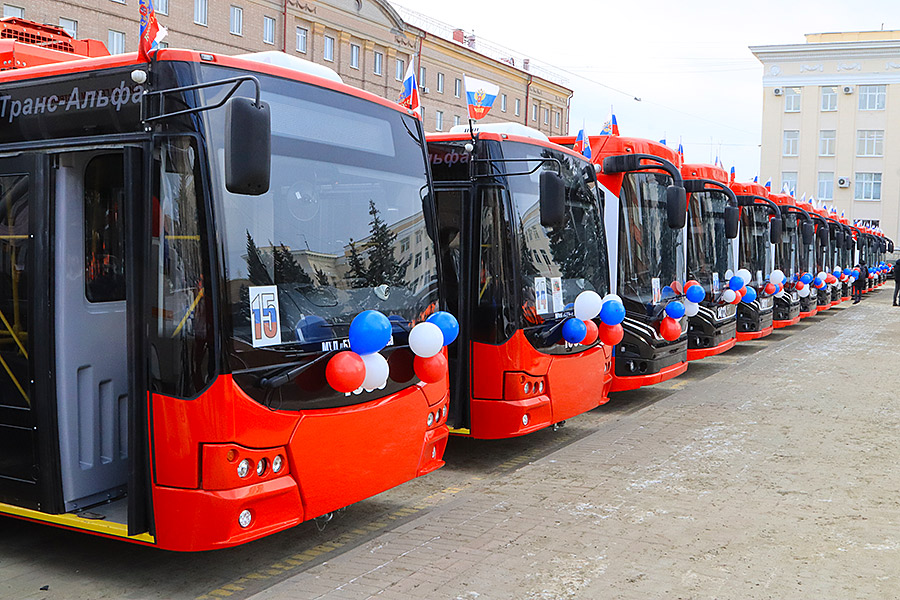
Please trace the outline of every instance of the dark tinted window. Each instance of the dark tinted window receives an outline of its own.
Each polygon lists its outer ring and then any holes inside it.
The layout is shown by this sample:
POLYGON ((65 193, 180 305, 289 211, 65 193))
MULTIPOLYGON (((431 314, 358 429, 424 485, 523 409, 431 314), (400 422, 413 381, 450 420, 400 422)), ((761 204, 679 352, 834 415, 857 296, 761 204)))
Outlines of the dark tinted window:
POLYGON ((124 183, 123 158, 121 154, 110 154, 93 158, 86 167, 84 178, 85 294, 89 302, 125 301, 124 241, 123 218, 121 211, 124 198, 124 183))

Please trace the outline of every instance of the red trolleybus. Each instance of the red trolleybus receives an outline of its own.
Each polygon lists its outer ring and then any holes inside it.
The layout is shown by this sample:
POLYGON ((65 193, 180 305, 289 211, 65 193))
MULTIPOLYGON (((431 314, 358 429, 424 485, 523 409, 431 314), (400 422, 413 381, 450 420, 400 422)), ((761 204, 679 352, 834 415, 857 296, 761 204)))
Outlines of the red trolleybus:
POLYGON ((505 438, 526 434, 586 412, 608 400, 612 348, 599 342, 596 335, 579 343, 565 343, 561 327, 572 314, 575 297, 589 289, 604 297, 609 291, 608 257, 594 168, 583 156, 549 142, 541 132, 516 124, 479 125, 474 136, 460 125, 447 134, 429 134, 427 143, 435 182, 439 252, 447 301, 460 322, 460 342, 450 348, 451 388, 451 432, 476 438, 505 438))
POLYGON ((728 187, 728 174, 722 169, 711 165, 687 164, 681 168, 685 188, 688 194, 687 263, 687 279, 698 282, 706 292, 706 297, 697 308, 697 313, 689 318, 687 359, 691 361, 722 353, 733 347, 736 341, 737 308, 734 304, 722 302, 720 295, 726 272, 732 270, 733 254, 730 243, 738 235, 739 210, 734 192, 728 187))
POLYGON ((774 264, 775 269, 780 270, 785 277, 783 291, 775 296, 773 311, 773 325, 775 329, 783 328, 800 322, 801 298, 796 286, 800 265, 801 255, 805 252, 805 248, 812 243, 812 226, 805 211, 796 207, 794 199, 787 194, 768 194, 768 198, 779 207, 782 217, 782 241, 775 245, 774 264))
POLYGON ((169 49, 160 50, 149 65, 131 54, 82 59, 63 30, 6 21, 3 37, 41 41, 41 47, 3 39, 4 64, 30 64, 29 56, 43 58, 44 65, 0 73, 0 308, 2 316, 0 431, 0 513, 173 550, 210 550, 250 541, 346 506, 441 466, 446 437, 447 376, 427 386, 413 376, 413 357, 406 347, 408 327, 434 310, 438 299, 430 234, 434 217, 421 121, 396 105, 330 79, 276 64, 272 56, 240 58, 169 49), (350 320, 366 308, 390 315, 394 338, 385 350, 391 377, 377 389, 338 393, 328 383, 326 365, 347 343, 350 320), (414 264, 402 240, 416 238, 426 258, 414 264))
MULTIPOLYGON (((590 137, 592 162, 602 167, 597 178, 605 199, 605 221, 610 250, 610 270, 611 288, 622 300, 626 309, 623 341, 615 346, 612 391, 624 391, 658 383, 680 375, 687 370, 687 317, 667 318, 667 304, 681 300, 686 273, 686 198, 680 169, 682 161, 678 153, 661 144, 648 140, 615 136, 590 137)), ((572 147, 575 137, 559 137, 550 140, 572 147)))
POLYGON ((738 246, 738 266, 749 274, 750 281, 746 282, 746 286, 753 289, 756 297, 752 302, 741 302, 738 306, 738 323, 737 338, 739 342, 765 337, 774 330, 774 294, 766 292, 768 279, 775 268, 775 247, 782 242, 782 231, 783 223, 778 205, 769 198, 768 190, 756 182, 749 183, 732 183, 731 187, 734 192, 741 207, 741 227, 738 246))

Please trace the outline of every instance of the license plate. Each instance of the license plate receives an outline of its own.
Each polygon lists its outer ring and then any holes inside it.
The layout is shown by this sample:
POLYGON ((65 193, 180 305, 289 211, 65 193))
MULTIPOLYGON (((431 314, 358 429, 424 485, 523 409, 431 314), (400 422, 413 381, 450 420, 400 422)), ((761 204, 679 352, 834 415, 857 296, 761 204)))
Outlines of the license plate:
POLYGON ((762 309, 767 309, 772 307, 772 302, 773 302, 771 297, 766 297, 768 298, 763 298, 760 303, 762 309))
POLYGON ((721 306, 717 308, 717 319, 721 320, 726 318, 727 316, 728 311, 728 307, 726 306, 721 306))
POLYGON ((795 302, 799 301, 799 294, 796 292, 791 292, 791 297, 793 302, 795 302))

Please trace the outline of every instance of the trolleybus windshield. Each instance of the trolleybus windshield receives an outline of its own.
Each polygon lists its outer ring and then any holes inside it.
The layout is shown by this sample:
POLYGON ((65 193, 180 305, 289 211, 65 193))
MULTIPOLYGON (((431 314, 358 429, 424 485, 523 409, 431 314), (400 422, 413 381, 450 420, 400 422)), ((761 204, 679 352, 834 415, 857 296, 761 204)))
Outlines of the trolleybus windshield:
POLYGON ((660 301, 662 288, 684 280, 686 267, 683 249, 683 229, 670 229, 667 219, 666 188, 674 182, 668 174, 650 172, 625 173, 620 196, 619 259, 619 295, 645 305, 648 309, 660 301))
POLYGON ((765 279, 768 254, 770 246, 768 211, 767 207, 763 205, 745 206, 741 213, 741 232, 739 246, 739 267, 748 269, 753 279, 758 285, 765 279))
POLYGON ((781 243, 776 246, 776 266, 789 276, 798 272, 798 262, 799 232, 797 217, 787 212, 783 222, 783 234, 781 243))
MULTIPOLYGON (((393 321, 393 345, 404 344, 411 324, 435 309, 438 300, 436 261, 423 207, 429 188, 421 123, 402 112, 354 96, 293 81, 260 75, 262 98, 271 106, 272 134, 271 184, 268 192, 260 196, 233 195, 221 184, 215 189, 220 217, 216 226, 222 237, 225 272, 225 287, 230 327, 227 351, 235 371, 306 360, 347 345, 349 325, 354 316, 367 309, 379 310, 393 321), (273 336, 260 340, 259 318, 273 336), (252 322, 251 311, 260 311, 252 322)), ((212 169, 218 173, 224 172, 224 111, 208 111, 212 169)), ((320 373, 309 380, 308 398, 313 401, 316 389, 326 396, 331 393, 320 373)), ((398 384, 390 381, 386 390, 361 395, 358 402, 396 391, 398 384)), ((212 68, 205 69, 206 80, 222 79, 228 75, 212 68)))
POLYGON ((711 190, 690 194, 688 257, 688 279, 696 280, 709 292, 713 292, 714 272, 723 277, 728 268, 728 252, 730 245, 725 233, 725 208, 727 204, 727 196, 722 192, 711 190))

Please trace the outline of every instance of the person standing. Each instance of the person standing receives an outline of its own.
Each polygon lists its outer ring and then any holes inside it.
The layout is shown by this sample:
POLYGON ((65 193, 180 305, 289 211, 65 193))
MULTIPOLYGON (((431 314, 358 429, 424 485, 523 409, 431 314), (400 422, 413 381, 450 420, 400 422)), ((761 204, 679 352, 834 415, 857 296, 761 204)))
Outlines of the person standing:
POLYGON ((893 306, 900 306, 898 303, 898 293, 900 293, 900 258, 894 263, 893 271, 893 275, 895 283, 895 286, 893 298, 893 306))
POLYGON ((868 284, 868 271, 864 259, 860 258, 859 264, 855 267, 859 270, 859 276, 854 283, 853 292, 853 304, 857 304, 861 301, 862 293, 868 284))

